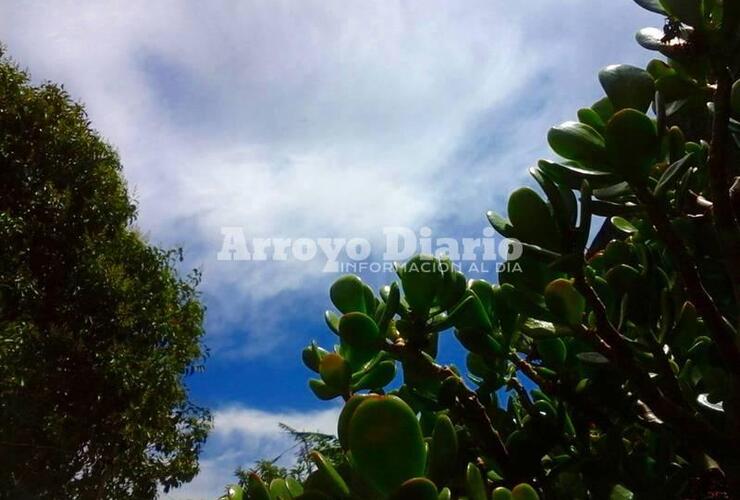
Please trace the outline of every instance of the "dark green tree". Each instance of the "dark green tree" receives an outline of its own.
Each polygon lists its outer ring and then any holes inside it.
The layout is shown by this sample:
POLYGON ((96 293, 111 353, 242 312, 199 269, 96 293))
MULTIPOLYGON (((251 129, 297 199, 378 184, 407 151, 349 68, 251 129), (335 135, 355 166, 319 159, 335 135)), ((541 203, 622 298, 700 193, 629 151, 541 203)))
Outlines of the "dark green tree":
MULTIPOLYGON (((313 343, 303 351, 303 363, 317 375, 308 384, 318 399, 344 399, 337 435, 345 455, 334 460, 312 453, 316 469, 301 485, 286 490, 279 481, 267 485, 252 476, 245 495, 252 500, 365 498, 439 500, 464 497, 470 500, 736 498, 740 490, 740 176, 740 4, 737 0, 634 0, 662 17, 663 27, 640 30, 638 43, 667 57, 650 61, 645 69, 622 65, 607 66, 598 75, 605 97, 577 112, 577 119, 551 128, 547 141, 559 158, 539 161, 529 170, 544 196, 527 187, 510 194, 506 217, 489 212, 489 221, 502 236, 518 241, 495 283, 467 279, 448 259, 419 255, 397 269, 398 279, 377 293, 355 276, 342 276, 331 286, 330 297, 336 311, 326 312, 327 325, 337 336, 338 347, 330 352, 313 343), (438 362, 438 336, 453 334, 467 353, 466 371, 438 362), (388 390, 401 367, 400 388, 388 390)), ((229 497, 236 500, 246 492, 235 487, 229 497)))
POLYGON ((73 102, 61 87, 51 84, 36 85, 0 52, 0 336, 0 498, 153 498, 158 488, 169 489, 190 480, 198 472, 198 456, 210 426, 210 413, 190 402, 183 378, 201 367, 206 353, 202 344, 204 310, 196 290, 198 272, 183 279, 178 276, 179 251, 165 251, 149 245, 132 225, 136 210, 126 191, 118 155, 92 129, 82 106, 73 102))

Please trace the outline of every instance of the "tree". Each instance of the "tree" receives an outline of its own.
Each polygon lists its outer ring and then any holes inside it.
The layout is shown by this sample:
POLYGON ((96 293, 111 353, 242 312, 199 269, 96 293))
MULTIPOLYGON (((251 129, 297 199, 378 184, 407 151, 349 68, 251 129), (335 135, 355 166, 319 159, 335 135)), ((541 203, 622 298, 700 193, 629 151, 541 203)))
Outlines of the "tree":
MULTIPOLYGON (((540 161, 530 171, 545 197, 526 187, 508 197, 508 218, 489 212, 491 225, 523 252, 512 252, 496 283, 466 279, 448 259, 420 255, 398 268, 398 280, 376 293, 356 276, 343 276, 332 285, 329 296, 339 313, 326 312, 327 325, 338 337, 339 347, 331 353, 313 343, 302 352, 305 365, 319 375, 308 384, 319 399, 344 398, 345 404, 338 422, 338 437, 346 456, 332 462, 314 453, 315 470, 302 485, 303 492, 270 491, 256 477, 246 488, 247 499, 303 498, 534 499, 728 498, 740 490, 740 352, 737 329, 740 298, 740 183, 737 178, 740 153, 740 82, 731 83, 740 76, 740 2, 712 0, 635 0, 638 4, 667 18, 664 29, 648 28, 637 33, 638 43, 669 58, 651 61, 645 70, 625 65, 609 66, 598 75, 606 96, 548 134, 548 143, 561 159, 540 161), (454 334, 467 353, 467 372, 437 363, 438 336, 454 334), (400 364, 403 385, 388 392, 400 364)), ((246 493, 235 488, 232 499, 246 493)))
POLYGON ((336 437, 318 432, 311 432, 299 431, 281 422, 278 426, 294 440, 295 444, 275 458, 258 460, 250 469, 246 470, 241 467, 237 468, 235 474, 241 487, 246 488, 249 483, 251 476, 258 476, 260 480, 268 484, 276 480, 280 482, 290 479, 292 484, 306 481, 313 470, 311 452, 317 452, 330 459, 336 461, 340 460, 343 452, 336 437), (296 449, 293 465, 287 468, 277 464, 288 452, 296 449))
POLYGON ((198 471, 198 454, 210 426, 210 414, 190 401, 182 377, 200 368, 206 352, 201 344, 204 311, 196 290, 198 272, 182 280, 175 271, 180 253, 149 246, 132 226, 136 211, 127 193, 118 156, 91 128, 82 106, 71 101, 64 89, 52 84, 36 85, 0 52, 0 310, 0 498, 153 498, 159 486, 166 490, 191 479, 198 471))

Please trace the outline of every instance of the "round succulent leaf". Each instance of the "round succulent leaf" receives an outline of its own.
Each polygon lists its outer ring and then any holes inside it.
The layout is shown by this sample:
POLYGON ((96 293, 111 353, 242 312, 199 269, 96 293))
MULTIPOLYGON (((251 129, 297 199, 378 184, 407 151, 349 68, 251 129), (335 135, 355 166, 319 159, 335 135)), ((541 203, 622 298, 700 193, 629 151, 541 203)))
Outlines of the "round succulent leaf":
POLYGON ((356 382, 352 384, 352 389, 356 391, 369 389, 374 390, 382 389, 387 385, 391 383, 395 377, 396 373, 396 365, 394 360, 386 360, 380 362, 373 366, 356 382))
POLYGON ((635 38, 639 45, 649 50, 659 50, 665 46, 662 40, 664 36, 663 30, 653 27, 647 27, 641 29, 636 33, 635 38))
POLYGON ((437 416, 432 433, 432 439, 429 448, 428 473, 427 476, 438 484, 445 484, 453 469, 450 465, 455 463, 457 459, 458 449, 458 440, 456 431, 454 425, 448 416, 443 413, 437 416))
POLYGON ((444 487, 440 492, 437 500, 452 500, 452 493, 451 491, 448 487, 444 487))
POLYGON ((640 282, 640 272, 635 268, 627 264, 618 264, 612 268, 606 273, 605 277, 610 286, 616 291, 620 293, 625 293, 633 289, 640 282))
POLYGON ((410 479, 403 483, 400 487, 391 497, 392 500, 438 500, 438 491, 436 486, 433 482, 425 478, 420 477, 410 479))
POLYGON ((472 463, 468 463, 466 470, 466 491, 470 500, 487 500, 488 496, 486 492, 485 483, 480 472, 480 471, 476 465, 472 463))
POLYGON ((598 164, 603 161, 605 154, 605 142, 603 137, 593 128, 580 122, 568 121, 550 129, 548 133, 548 142, 551 148, 559 155, 565 158, 582 162, 586 164, 598 164))
POLYGON ((655 125, 651 119, 643 113, 634 109, 623 109, 615 114, 609 121, 605 133, 610 162, 614 171, 618 173, 629 181, 642 182, 648 176, 650 168, 656 159, 659 144, 655 125))
POLYGON ((560 236, 554 218, 547 203, 532 189, 524 187, 516 190, 509 196, 507 209, 509 218, 514 228, 514 235, 523 242, 529 243, 553 250, 561 247, 560 236))
POLYGON ((567 349, 565 344, 561 338, 555 337, 536 341, 537 349, 545 366, 555 369, 560 369, 564 364, 567 357, 567 349))
POLYGON ((447 258, 440 261, 443 276, 441 285, 438 291, 436 299, 437 304, 444 310, 448 310, 458 304, 465 294, 466 288, 466 278, 461 272, 457 271, 451 261, 447 258))
POLYGON ((254 473, 250 473, 247 482, 247 498, 250 500, 271 500, 270 492, 267 486, 258 475, 254 473))
POLYGON ((270 483, 269 488, 271 496, 273 500, 292 500, 293 496, 290 492, 287 486, 286 481, 282 478, 274 478, 270 483))
POLYGON ((438 259, 430 255, 420 254, 413 257, 401 267, 399 273, 406 301, 412 310, 420 314, 425 315, 433 304, 442 280, 442 276, 441 267, 438 259))
POLYGON ((494 489, 490 500, 512 500, 512 495, 511 490, 505 487, 501 486, 494 489))
POLYGON ((465 298, 453 309, 448 313, 448 319, 457 329, 473 329, 488 332, 492 330, 492 324, 489 315, 486 311, 481 301, 475 293, 468 291, 465 298))
POLYGON ((316 373, 319 373, 319 369, 321 360, 328 352, 322 348, 317 345, 313 340, 310 345, 305 348, 302 352, 302 360, 307 367, 316 373))
POLYGON ((316 397, 322 400, 330 400, 335 398, 341 395, 341 391, 332 386, 327 385, 324 381, 317 379, 309 379, 309 387, 312 391, 316 397))
POLYGON ((540 500, 539 496, 535 489, 530 485, 526 483, 521 483, 512 488, 512 500, 540 500))
POLYGON ((591 127, 595 130, 601 133, 605 127, 605 122, 597 112, 591 108, 582 108, 578 110, 577 115, 580 122, 587 125, 591 127))
POLYGON ((492 315, 494 296, 493 286, 485 280, 481 279, 473 279, 468 282, 468 287, 478 298, 487 314, 492 315))
POLYGON ((638 229, 631 223, 622 217, 615 216, 610 219, 612 225, 620 231, 626 234, 634 234, 638 232, 638 229))
POLYGON ((395 396, 375 396, 366 398, 354 411, 349 422, 349 447, 356 469, 365 479, 382 493, 388 495, 409 479, 422 476, 424 472, 426 461, 426 449, 419 423, 412 409, 402 400, 395 396))
POLYGON ((659 0, 634 0, 636 3, 645 9, 655 13, 662 14, 667 14, 659 0))
POLYGON ((343 357, 336 353, 330 353, 322 357, 319 368, 319 373, 323 381, 329 386, 343 392, 347 389, 352 375, 352 371, 348 363, 343 357))
POLYGON ((359 277, 352 275, 346 275, 337 279, 332 285, 330 289, 330 299, 337 309, 344 314, 352 312, 357 312, 368 313, 369 309, 366 299, 366 286, 359 277))
POLYGON ((544 297, 548 308, 555 316, 567 324, 572 325, 580 324, 585 308, 585 300, 575 288, 571 280, 560 278, 549 283, 546 287, 544 297))
POLYGON ((229 500, 242 500, 246 498, 244 494, 244 489, 239 485, 237 484, 227 485, 226 491, 226 495, 222 498, 229 500))
POLYGON ((647 111, 655 96, 655 83, 651 74, 640 68, 628 65, 611 65, 599 71, 599 80, 605 92, 616 111, 632 108, 643 112, 647 111))
POLYGON ((702 10, 701 0, 660 0, 662 6, 667 13, 671 16, 690 26, 697 27, 702 27, 704 22, 704 18, 702 10))
POLYGON ((740 120, 740 80, 736 80, 733 85, 731 92, 731 108, 733 117, 740 120))
POLYGON ((513 236, 513 227, 507 219, 492 211, 488 211, 486 214, 488 220, 492 227, 501 235, 506 238, 509 238, 513 236))
POLYGON ((615 111, 614 106, 611 102, 608 97, 603 97, 591 105, 591 109, 592 109, 598 113, 604 123, 607 123, 615 111))
POLYGON ((295 478, 291 477, 287 477, 285 480, 287 488, 293 497, 297 497, 305 492, 304 491, 303 487, 295 478))
POLYGON ((339 327, 339 334, 341 339, 351 346, 364 347, 370 347, 377 346, 381 339, 380 331, 375 321, 369 316, 360 312, 352 312, 343 315, 340 320, 339 327))
POLYGON ((550 162, 546 160, 539 160, 538 165, 539 169, 549 178, 558 184, 564 186, 569 189, 580 190, 582 184, 586 179, 594 188, 598 188, 612 185, 618 182, 618 178, 614 173, 602 170, 596 170, 592 168, 587 168, 576 162, 569 161, 562 163, 550 162))
POLYGON ((370 395, 356 394, 346 401, 340 414, 338 420, 338 430, 337 434, 340 445, 344 450, 349 450, 349 427, 352 415, 359 405, 367 398, 376 396, 370 395))
POLYGON ((350 497, 350 491, 348 486, 342 477, 328 460, 319 452, 314 451, 310 453, 309 458, 314 462, 323 481, 331 491, 330 493, 340 498, 346 498, 350 497))
POLYGON ((634 496, 634 493, 622 485, 617 483, 612 489, 611 494, 610 492, 609 500, 633 500, 634 496))

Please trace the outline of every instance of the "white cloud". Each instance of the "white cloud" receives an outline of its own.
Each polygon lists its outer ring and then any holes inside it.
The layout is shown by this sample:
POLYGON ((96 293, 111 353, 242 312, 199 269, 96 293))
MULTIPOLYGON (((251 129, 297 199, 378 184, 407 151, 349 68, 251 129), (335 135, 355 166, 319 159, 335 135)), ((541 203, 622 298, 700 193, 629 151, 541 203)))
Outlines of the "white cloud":
POLYGON ((340 407, 333 406, 325 410, 269 412, 242 406, 233 406, 223 408, 214 412, 214 430, 209 438, 208 450, 219 450, 206 453, 200 461, 201 471, 194 481, 162 497, 171 500, 211 500, 217 497, 226 485, 235 481, 234 471, 239 466, 249 467, 256 459, 272 459, 282 455, 280 463, 290 464, 293 456, 290 450, 295 443, 277 424, 282 423, 301 431, 319 432, 336 435, 336 424, 340 407))
MULTIPOLYGON (((516 3, 485 0, 458 2, 432 0, 367 2, 338 0, 218 2, 167 0, 159 2, 19 2, 0 6, 0 29, 11 54, 32 71, 33 77, 63 82, 74 96, 84 101, 95 127, 120 150, 128 180, 140 203, 140 224, 157 244, 183 244, 192 264, 204 267, 204 291, 214 299, 210 309, 212 338, 223 332, 218 325, 253 324, 269 299, 293 290, 323 289, 328 277, 320 274, 321 263, 230 264, 215 261, 221 242, 220 225, 244 225, 250 237, 359 236, 377 242, 383 226, 419 226, 445 220, 437 233, 474 221, 484 223, 483 212, 523 180, 525 168, 544 150, 547 126, 573 116, 576 108, 598 94, 594 70, 616 61, 636 62, 632 32, 644 24, 637 7, 611 0, 537 0, 516 3)), ((262 336, 263 352, 279 342, 279 332, 262 336)))

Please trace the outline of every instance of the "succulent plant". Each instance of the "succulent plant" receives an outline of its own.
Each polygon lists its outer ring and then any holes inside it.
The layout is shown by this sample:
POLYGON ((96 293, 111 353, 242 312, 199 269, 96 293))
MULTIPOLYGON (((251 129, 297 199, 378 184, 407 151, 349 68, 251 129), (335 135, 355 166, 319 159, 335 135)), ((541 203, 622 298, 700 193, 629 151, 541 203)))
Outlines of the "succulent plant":
MULTIPOLYGON (((530 171, 544 195, 525 187, 510 194, 507 218, 489 211, 488 220, 502 236, 521 240, 520 273, 502 269, 495 285, 483 280, 467 281, 462 273, 433 256, 417 255, 398 268, 398 280, 376 293, 356 276, 340 277, 329 294, 338 312, 327 312, 327 325, 340 337, 337 349, 330 353, 312 343, 303 353, 304 364, 321 377, 310 382, 319 399, 344 398, 337 433, 346 458, 335 468, 317 457, 319 479, 307 481, 299 498, 451 498, 517 500, 589 498, 680 498, 712 470, 724 474, 724 492, 740 491, 740 350, 737 333, 740 292, 740 241, 737 176, 740 145, 740 71, 740 9, 736 2, 709 0, 635 0, 640 6, 664 16, 666 28, 640 30, 638 43, 669 58, 651 61, 645 69, 621 65, 609 66, 598 74, 605 96, 547 134, 548 142, 560 159, 539 161, 530 171), (467 373, 437 361, 438 336, 454 334, 467 353, 467 373)), ((279 482, 272 499, 287 495, 279 482)))

